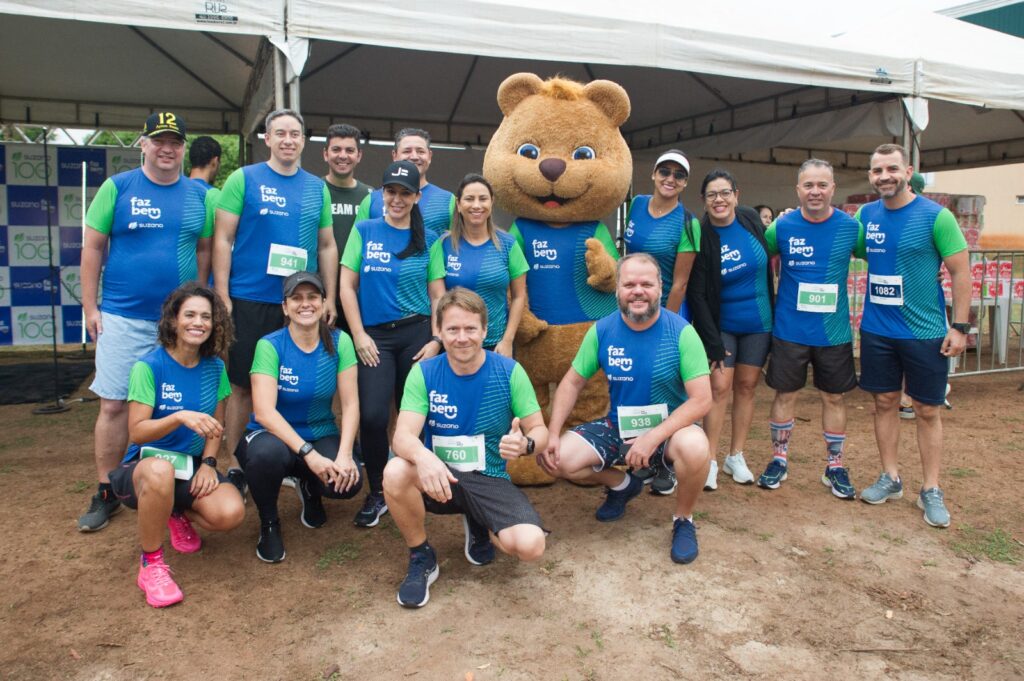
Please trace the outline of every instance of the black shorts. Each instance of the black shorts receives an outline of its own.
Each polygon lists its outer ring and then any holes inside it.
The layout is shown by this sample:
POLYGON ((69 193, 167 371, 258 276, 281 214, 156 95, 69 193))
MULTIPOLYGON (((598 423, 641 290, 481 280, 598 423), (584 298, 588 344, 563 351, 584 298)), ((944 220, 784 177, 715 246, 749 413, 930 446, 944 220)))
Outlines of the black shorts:
POLYGON ((284 326, 284 314, 280 303, 267 303, 231 298, 232 306, 232 318, 235 329, 235 341, 228 353, 227 373, 231 384, 246 388, 250 386, 249 375, 257 342, 264 336, 284 326))
POLYGON ((502 530, 518 524, 531 524, 543 528, 541 519, 523 492, 509 480, 485 475, 479 471, 467 472, 456 471, 449 468, 452 474, 460 481, 451 485, 453 500, 441 504, 424 493, 423 497, 426 510, 436 514, 466 514, 496 534, 502 530))
POLYGON ((799 391, 806 383, 808 365, 813 366, 813 383, 818 390, 831 394, 843 394, 857 387, 856 371, 851 342, 835 346, 809 346, 786 341, 773 336, 772 341, 770 359, 767 370, 766 384, 777 391, 785 393, 799 391))
POLYGON ((759 367, 763 367, 770 350, 772 336, 770 332, 757 333, 737 334, 721 331, 720 336, 724 348, 728 353, 724 359, 724 367, 729 368, 734 368, 736 364, 740 364, 759 367))
MULTIPOLYGON (((140 460, 136 459, 129 462, 121 464, 110 473, 109 477, 113 493, 122 504, 137 511, 138 503, 133 478, 134 471, 140 460)), ((176 479, 174 487, 174 511, 179 512, 191 509, 194 499, 190 491, 191 480, 184 480, 176 479)), ((227 478, 218 472, 218 481, 226 484, 227 478)), ((197 459, 196 465, 200 465, 197 459)))

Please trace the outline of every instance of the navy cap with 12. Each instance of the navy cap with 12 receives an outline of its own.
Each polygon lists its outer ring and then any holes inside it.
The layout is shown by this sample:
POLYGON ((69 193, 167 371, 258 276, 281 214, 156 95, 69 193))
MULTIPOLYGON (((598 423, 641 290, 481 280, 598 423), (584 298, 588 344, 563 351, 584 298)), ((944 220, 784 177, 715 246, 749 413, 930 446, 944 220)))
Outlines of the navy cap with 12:
POLYGON ((186 128, 184 120, 174 112, 155 112, 146 119, 142 134, 147 137, 154 137, 161 134, 170 133, 185 141, 186 137, 186 128))

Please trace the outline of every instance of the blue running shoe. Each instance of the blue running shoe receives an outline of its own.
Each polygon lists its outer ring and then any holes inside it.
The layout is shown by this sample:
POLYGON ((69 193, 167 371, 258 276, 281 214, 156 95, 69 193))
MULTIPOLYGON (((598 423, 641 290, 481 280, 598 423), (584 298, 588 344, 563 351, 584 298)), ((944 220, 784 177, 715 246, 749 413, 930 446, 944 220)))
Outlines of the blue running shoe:
POLYGON ((788 465, 782 462, 778 459, 773 458, 764 472, 759 476, 758 483, 759 486, 766 489, 778 489, 783 481, 787 480, 788 472, 788 465))
POLYGON ((924 511, 924 519, 927 524, 933 527, 944 528, 950 526, 950 516, 945 506, 943 493, 937 486, 929 489, 921 491, 917 501, 917 506, 924 511))
POLYGON ((903 486, 901 481, 892 479, 887 473, 883 472, 875 483, 866 489, 862 491, 860 497, 862 501, 871 504, 879 504, 883 503, 889 499, 900 499, 903 495, 903 486))
POLYGON ((627 473, 626 475, 629 481, 628 485, 624 490, 618 491, 607 489, 605 502, 597 510, 595 516, 598 521, 607 522, 618 520, 624 515, 626 504, 643 490, 643 482, 627 473))
POLYGON ((436 580, 439 574, 439 569, 433 548, 428 545, 425 549, 411 552, 407 574, 399 588, 397 596, 397 601, 401 606, 409 608, 418 608, 424 606, 429 600, 429 588, 436 580))
POLYGON ((830 488, 833 495, 842 499, 854 499, 856 494, 854 486, 850 482, 847 470, 843 467, 826 467, 825 471, 821 479, 822 483, 830 488))
POLYGON ((680 518, 674 521, 672 542, 670 554, 673 561, 682 564, 686 564, 695 560, 698 555, 698 546, 694 524, 689 520, 680 518))
POLYGON ((356 526, 368 528, 376 526, 379 522, 380 517, 389 511, 383 493, 371 491, 366 497, 361 508, 354 517, 353 521, 356 526))

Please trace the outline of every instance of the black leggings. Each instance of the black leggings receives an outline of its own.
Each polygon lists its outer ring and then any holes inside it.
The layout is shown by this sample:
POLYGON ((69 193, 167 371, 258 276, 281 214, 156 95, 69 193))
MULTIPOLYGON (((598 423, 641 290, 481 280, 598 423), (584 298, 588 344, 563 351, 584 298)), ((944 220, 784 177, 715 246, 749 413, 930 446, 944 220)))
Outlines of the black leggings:
POLYGON ((414 322, 388 329, 388 324, 367 328, 366 332, 376 344, 379 356, 379 363, 377 367, 359 366, 358 383, 360 410, 360 443, 370 491, 379 493, 383 491, 382 483, 383 471, 388 459, 389 446, 387 429, 393 400, 396 411, 399 407, 407 376, 414 363, 412 358, 431 338, 430 318, 425 317, 414 322))
MULTIPOLYGON (((279 520, 277 505, 279 493, 283 479, 289 476, 297 477, 307 482, 309 491, 314 495, 338 499, 347 499, 356 495, 362 486, 362 475, 347 492, 337 492, 330 486, 325 484, 309 469, 304 460, 297 456, 276 436, 267 431, 248 431, 243 436, 236 449, 235 454, 243 469, 249 489, 263 523, 279 520)), ((340 441, 338 435, 331 435, 313 441, 316 451, 328 458, 336 458, 340 441)))

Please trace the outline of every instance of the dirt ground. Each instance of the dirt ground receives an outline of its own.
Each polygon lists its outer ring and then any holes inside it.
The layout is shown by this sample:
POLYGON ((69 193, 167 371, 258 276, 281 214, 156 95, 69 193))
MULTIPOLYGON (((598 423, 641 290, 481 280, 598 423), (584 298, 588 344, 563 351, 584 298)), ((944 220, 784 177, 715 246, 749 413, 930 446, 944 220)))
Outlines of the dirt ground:
MULTIPOLYGON (((359 530, 350 523, 359 501, 328 503, 329 524, 315 532, 300 526, 295 494, 283 489, 281 505, 288 559, 279 565, 264 565, 253 555, 259 524, 251 503, 243 527, 227 535, 206 536, 201 553, 166 555, 186 596, 184 603, 161 611, 148 607, 135 583, 137 559, 134 512, 124 511, 100 534, 79 534, 74 523, 94 490, 91 433, 98 403, 77 404, 62 416, 32 416, 31 405, 0 407, 1 535, 7 548, 0 556, 0 679, 471 679, 801 679, 842 678, 919 680, 1024 678, 1024 512, 1021 493, 1024 444, 1023 373, 954 379, 953 410, 944 413, 947 448, 942 478, 954 524, 946 531, 926 527, 912 495, 878 507, 833 498, 819 480, 824 461, 816 393, 806 389, 800 397, 789 480, 776 492, 735 485, 722 475, 718 491, 703 495, 697 516, 701 556, 690 566, 676 566, 668 557, 672 500, 645 494, 633 501, 622 521, 604 525, 593 520, 602 492, 563 484, 528 491, 552 532, 542 560, 522 565, 503 556, 487 567, 473 567, 463 558, 461 523, 454 517, 431 517, 428 527, 442 570, 426 608, 410 612, 395 604, 395 589, 405 573, 407 550, 388 515, 376 529, 359 530)), ((868 396, 855 391, 850 398, 848 467, 859 490, 879 473, 868 396)), ((747 459, 756 473, 767 463, 769 447, 766 422, 771 393, 761 386, 747 459)), ((908 491, 920 486, 913 422, 903 422, 901 460, 908 491)))

